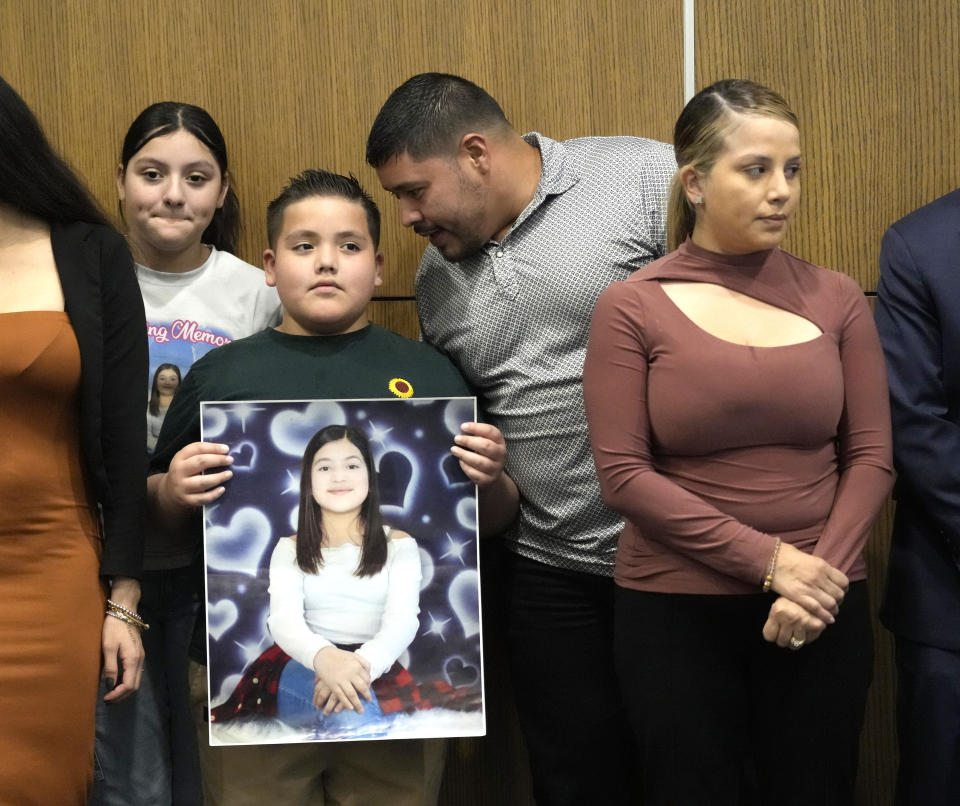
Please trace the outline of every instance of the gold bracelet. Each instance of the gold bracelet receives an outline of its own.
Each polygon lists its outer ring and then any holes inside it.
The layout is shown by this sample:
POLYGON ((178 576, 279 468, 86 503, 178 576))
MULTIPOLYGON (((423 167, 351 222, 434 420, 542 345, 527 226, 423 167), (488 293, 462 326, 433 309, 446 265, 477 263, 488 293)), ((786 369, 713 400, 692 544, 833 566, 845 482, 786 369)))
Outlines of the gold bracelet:
POLYGON ((149 630, 149 626, 140 615, 108 599, 105 614, 132 625, 141 630, 149 630))
POLYGON ((107 606, 120 611, 138 620, 143 620, 143 618, 140 614, 121 605, 108 598, 106 601, 107 606))
POLYGON ((766 593, 770 592, 776 567, 776 563, 781 544, 781 540, 778 536, 771 556, 766 575, 765 575, 762 587, 762 592, 766 593))
POLYGON ((135 620, 129 616, 118 611, 110 610, 109 609, 105 611, 105 615, 115 618, 131 625, 141 630, 148 630, 150 626, 141 620, 135 620))

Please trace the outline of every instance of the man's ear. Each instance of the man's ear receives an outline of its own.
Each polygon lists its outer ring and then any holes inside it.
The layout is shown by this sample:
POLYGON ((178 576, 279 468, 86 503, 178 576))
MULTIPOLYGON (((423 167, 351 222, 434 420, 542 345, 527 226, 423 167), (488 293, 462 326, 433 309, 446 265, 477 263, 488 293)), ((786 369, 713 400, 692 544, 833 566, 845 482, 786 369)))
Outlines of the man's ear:
POLYGON ((383 282, 382 271, 384 263, 384 259, 383 254, 378 252, 375 259, 375 274, 374 287, 378 287, 382 285, 383 282))
POLYGON ((263 252, 263 269, 267 286, 276 287, 275 258, 275 252, 268 248, 263 252))
POLYGON ((461 139, 458 151, 458 158, 472 169, 484 174, 488 173, 490 168, 489 161, 490 156, 489 141, 485 135, 473 131, 464 135, 461 139))

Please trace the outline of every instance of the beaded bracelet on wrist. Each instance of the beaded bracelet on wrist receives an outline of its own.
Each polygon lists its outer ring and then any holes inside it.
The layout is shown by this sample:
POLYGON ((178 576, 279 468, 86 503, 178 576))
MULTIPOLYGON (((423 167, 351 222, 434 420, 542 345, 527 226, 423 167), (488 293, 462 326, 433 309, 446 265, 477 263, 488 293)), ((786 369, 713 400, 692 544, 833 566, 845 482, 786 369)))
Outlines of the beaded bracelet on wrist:
POLYGON ((142 616, 138 613, 129 609, 110 599, 106 599, 107 606, 120 611, 139 620, 142 620, 142 616))
POLYGON ((777 537, 768 567, 767 572, 764 578, 762 586, 762 592, 767 594, 771 590, 773 578, 776 568, 776 564, 781 544, 781 539, 777 537))
POLYGON ((105 614, 113 617, 130 624, 142 630, 148 630, 149 626, 144 620, 141 615, 107 598, 105 614))

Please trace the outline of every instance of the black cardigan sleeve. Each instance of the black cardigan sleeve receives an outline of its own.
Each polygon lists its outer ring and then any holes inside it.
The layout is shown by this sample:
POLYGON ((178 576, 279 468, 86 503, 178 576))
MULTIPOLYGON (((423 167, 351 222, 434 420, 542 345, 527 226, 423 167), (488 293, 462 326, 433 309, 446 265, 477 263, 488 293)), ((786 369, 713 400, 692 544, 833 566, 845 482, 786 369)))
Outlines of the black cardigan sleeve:
POLYGON ((148 363, 145 315, 133 264, 125 243, 117 233, 105 227, 78 223, 53 229, 52 242, 65 298, 65 306, 80 345, 82 372, 80 398, 81 443, 86 470, 92 482, 101 512, 104 542, 101 560, 102 576, 141 576, 143 549, 142 527, 146 497, 146 391, 148 363))
POLYGON ((148 351, 144 307, 131 258, 124 241, 110 233, 110 237, 103 237, 101 254, 103 329, 103 383, 101 399, 101 443, 110 496, 101 501, 103 515, 105 544, 101 562, 101 574, 140 577, 143 552, 142 524, 146 498, 146 387, 148 372, 148 351))

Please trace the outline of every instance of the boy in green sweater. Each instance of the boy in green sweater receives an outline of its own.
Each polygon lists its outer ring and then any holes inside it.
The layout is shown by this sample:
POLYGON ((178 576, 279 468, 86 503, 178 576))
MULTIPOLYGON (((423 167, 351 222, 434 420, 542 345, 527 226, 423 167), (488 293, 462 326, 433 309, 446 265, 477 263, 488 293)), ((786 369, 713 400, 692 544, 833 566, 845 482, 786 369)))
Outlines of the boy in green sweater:
MULTIPOLYGON (((266 284, 276 287, 284 310, 281 325, 215 349, 194 364, 170 406, 154 455, 147 487, 156 516, 170 528, 196 530, 198 544, 202 533, 199 508, 218 499, 231 477, 229 445, 200 441, 200 401, 326 399, 366 399, 382 397, 454 397, 472 394, 453 364, 433 348, 381 328, 369 322, 367 309, 375 289, 381 284, 382 256, 378 253, 380 218, 376 205, 354 178, 311 169, 296 177, 267 208, 268 249, 263 253, 266 284)), ((335 802, 427 804, 435 801, 442 771, 442 740, 218 748, 203 751, 207 803, 237 805, 269 802, 309 802, 310 792, 324 792, 335 802)), ((481 533, 497 533, 513 519, 518 505, 517 488, 503 470, 506 452, 500 431, 487 423, 464 423, 451 449, 467 476, 478 485, 481 533)))

